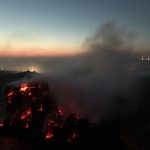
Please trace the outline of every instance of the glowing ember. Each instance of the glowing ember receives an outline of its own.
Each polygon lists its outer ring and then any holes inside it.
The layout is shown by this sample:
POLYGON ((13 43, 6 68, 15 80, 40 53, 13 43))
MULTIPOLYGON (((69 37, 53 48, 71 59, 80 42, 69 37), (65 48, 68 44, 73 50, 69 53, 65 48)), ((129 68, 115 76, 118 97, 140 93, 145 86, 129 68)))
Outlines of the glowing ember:
POLYGON ((29 124, 27 122, 24 127, 27 129, 28 127, 29 129, 29 124))
POLYGON ((28 85, 26 84, 22 84, 21 89, 20 87, 20 92, 24 92, 27 91, 28 87, 28 85))
POLYGON ((32 94, 33 93, 29 92, 29 96, 32 96, 32 94))
POLYGON ((54 135, 53 134, 51 131, 48 131, 45 137, 45 139, 52 139, 54 135))
POLYGON ((63 113, 62 108, 59 107, 58 110, 59 115, 62 116, 64 115, 64 111, 63 113))
POLYGON ((0 127, 3 127, 4 125, 4 124, 3 121, 4 123, 3 119, 0 119, 0 127))
POLYGON ((76 115, 75 114, 74 119, 79 120, 80 118, 80 116, 78 115, 76 115))
POLYGON ((64 123, 62 122, 55 122, 54 127, 64 128, 62 127, 64 127, 64 123))
POLYGON ((39 109, 38 110, 39 112, 43 112, 44 110, 43 109, 43 105, 41 104, 39 109))
POLYGON ((70 134, 67 140, 67 142, 70 142, 68 143, 72 142, 78 138, 78 133, 76 132, 72 132, 74 133, 70 134))
POLYGON ((48 120, 48 126, 50 126, 56 122, 53 120, 48 120))
POLYGON ((7 97, 8 96, 9 97, 13 95, 15 93, 12 92, 8 93, 7 97))
POLYGON ((2 123, 0 123, 0 127, 3 127, 5 125, 2 123))
POLYGON ((27 87, 23 87, 19 90, 23 92, 27 90, 29 88, 27 87))
POLYGON ((22 114, 21 118, 22 120, 31 115, 32 113, 31 109, 29 109, 24 113, 22 114))

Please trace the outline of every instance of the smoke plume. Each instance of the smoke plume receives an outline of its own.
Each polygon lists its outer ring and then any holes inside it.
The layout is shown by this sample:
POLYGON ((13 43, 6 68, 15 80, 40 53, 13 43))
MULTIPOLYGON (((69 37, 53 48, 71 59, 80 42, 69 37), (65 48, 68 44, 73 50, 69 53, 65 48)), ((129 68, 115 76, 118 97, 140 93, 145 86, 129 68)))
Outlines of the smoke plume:
MULTIPOLYGON (((139 70, 139 66, 141 66, 139 59, 139 56, 135 53, 134 42, 136 42, 136 34, 132 32, 128 32, 127 26, 118 25, 116 21, 111 21, 103 24, 96 30, 94 34, 87 38, 84 44, 84 49, 86 49, 83 53, 77 56, 72 57, 60 58, 32 58, 32 63, 37 64, 41 68, 43 72, 47 72, 43 76, 49 83, 50 89, 58 103, 63 107, 66 114, 75 113, 79 113, 83 117, 90 119, 93 121, 97 121, 110 118, 116 114, 121 115, 127 115, 133 112, 137 111, 138 108, 136 100, 138 96, 137 93, 137 79, 143 71, 139 70)), ((26 58, 21 59, 12 59, 11 65, 16 64, 21 66, 25 65, 25 62, 29 62, 30 58, 26 59, 26 58)))
POLYGON ((123 105, 118 107, 123 107, 120 113, 135 111, 136 107, 131 99, 133 90, 131 93, 130 91, 133 87, 135 77, 135 73, 129 69, 136 58, 136 56, 134 53, 134 46, 135 34, 131 32, 128 32, 126 27, 118 25, 114 20, 109 22, 105 23, 99 27, 94 35, 86 40, 85 44, 86 52, 77 57, 73 60, 68 63, 63 63, 60 69, 54 72, 53 77, 51 73, 52 80, 50 80, 50 84, 53 90, 55 96, 59 103, 63 105, 67 112, 75 112, 80 113, 82 117, 89 118, 96 121, 106 118, 110 118, 116 110, 116 103, 119 101, 120 97, 124 97, 126 99, 125 104, 123 101, 123 105))

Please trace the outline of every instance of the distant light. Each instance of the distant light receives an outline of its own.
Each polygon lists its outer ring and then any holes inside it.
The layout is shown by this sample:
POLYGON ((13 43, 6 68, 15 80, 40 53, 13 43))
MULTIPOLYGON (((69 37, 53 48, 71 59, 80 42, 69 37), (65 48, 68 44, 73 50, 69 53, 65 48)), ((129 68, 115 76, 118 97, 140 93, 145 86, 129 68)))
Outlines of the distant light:
POLYGON ((35 71, 33 67, 31 67, 31 72, 34 72, 35 71))
POLYGON ((142 56, 143 57, 139 60, 143 60, 142 61, 146 59, 142 56))
POLYGON ((4 67, 2 66, 0 66, 0 70, 3 71, 4 69, 4 67))
POLYGON ((143 56, 139 59, 142 61, 150 61, 150 56, 147 56, 147 58, 143 56))
POLYGON ((34 72, 38 72, 38 71, 37 67, 30 66, 32 67, 29 69, 29 71, 34 72))
POLYGON ((27 71, 34 72, 40 72, 40 71, 39 67, 35 66, 31 66, 28 68, 26 68, 27 71))

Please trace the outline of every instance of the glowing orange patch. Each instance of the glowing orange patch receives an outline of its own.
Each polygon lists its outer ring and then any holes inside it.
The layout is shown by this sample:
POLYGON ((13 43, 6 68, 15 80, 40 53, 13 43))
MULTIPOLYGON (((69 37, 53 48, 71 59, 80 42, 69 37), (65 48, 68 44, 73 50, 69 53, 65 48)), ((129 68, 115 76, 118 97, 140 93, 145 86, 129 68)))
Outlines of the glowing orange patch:
POLYGON ((5 125, 2 123, 0 123, 0 127, 3 127, 5 125))
POLYGON ((45 137, 45 139, 52 139, 54 135, 53 134, 52 132, 48 131, 45 137))
POLYGON ((48 120, 48 126, 50 126, 56 122, 53 120, 48 120))
POLYGON ((41 104, 39 109, 38 110, 39 112, 43 112, 44 110, 43 109, 43 105, 41 104))
POLYGON ((13 92, 10 92, 10 94, 9 92, 7 96, 9 97, 13 95, 13 92))
POLYGON ((24 113, 22 114, 21 118, 22 120, 31 115, 32 113, 31 109, 29 109, 24 113))
POLYGON ((74 132, 70 134, 67 140, 67 142, 71 143, 72 142, 78 138, 78 133, 76 132, 74 132))
POLYGON ((79 120, 80 118, 80 116, 78 115, 76 115, 75 114, 74 119, 79 120))
POLYGON ((26 130, 28 127, 29 129, 29 124, 28 123, 26 124, 25 125, 26 130))
POLYGON ((28 85, 26 84, 22 84, 21 89, 20 87, 20 92, 26 92, 28 88, 28 85))
POLYGON ((62 116, 64 115, 64 113, 62 109, 62 108, 59 107, 58 110, 59 115, 62 116))

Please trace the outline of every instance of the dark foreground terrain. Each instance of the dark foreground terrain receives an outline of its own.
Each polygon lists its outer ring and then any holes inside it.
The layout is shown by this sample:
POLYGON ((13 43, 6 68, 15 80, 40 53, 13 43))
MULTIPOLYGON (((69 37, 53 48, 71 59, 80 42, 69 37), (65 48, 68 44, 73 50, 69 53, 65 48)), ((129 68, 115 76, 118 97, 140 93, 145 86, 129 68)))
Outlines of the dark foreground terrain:
MULTIPOLYGON (((54 132, 55 136, 51 138, 45 139, 43 133, 35 131, 33 128, 26 129, 19 127, 14 127, 4 126, 0 128, 0 150, 39 150, 44 149, 42 150, 55 149, 85 149, 115 150, 150 150, 150 108, 149 110, 150 104, 150 76, 145 76, 138 79, 138 86, 141 87, 137 89, 138 96, 136 97, 137 101, 137 105, 138 109, 136 111, 122 115, 123 114, 115 113, 110 119, 102 120, 98 123, 96 125, 91 123, 90 121, 85 119, 81 119, 74 124, 69 124, 61 128, 55 128, 54 132), (73 128, 78 130, 78 135, 73 135, 69 138, 73 137, 71 140, 67 138, 67 132, 73 128)), ((3 85, 15 80, 24 78, 27 75, 29 79, 33 74, 31 73, 13 73, 7 72, 0 76, 4 78, 1 81, 1 98, 3 95, 3 90, 5 86, 2 86, 3 85)), ((125 103, 126 99, 120 96, 120 98, 116 97, 116 105, 114 111, 117 111, 122 109, 125 103)), ((5 112, 5 103, 3 97, 1 100, 1 117, 5 112)), ((37 124, 40 122, 34 122, 37 124)))
POLYGON ((87 149, 100 149, 105 150, 109 149, 114 150, 146 150, 150 149, 150 126, 148 122, 137 121, 132 119, 128 120, 118 121, 119 117, 117 120, 114 120, 107 122, 104 121, 99 128, 97 127, 93 127, 92 130, 86 129, 89 128, 86 124, 82 125, 86 128, 82 128, 83 134, 75 140, 71 142, 71 143, 65 140, 65 138, 61 137, 61 131, 59 131, 53 139, 47 140, 43 139, 40 135, 36 135, 38 134, 30 130, 20 129, 12 129, 4 128, 0 130, 0 149, 5 150, 23 150, 27 149, 32 150, 38 149, 37 150, 45 149, 46 150, 54 148, 55 149, 80 149, 78 148, 87 149))

